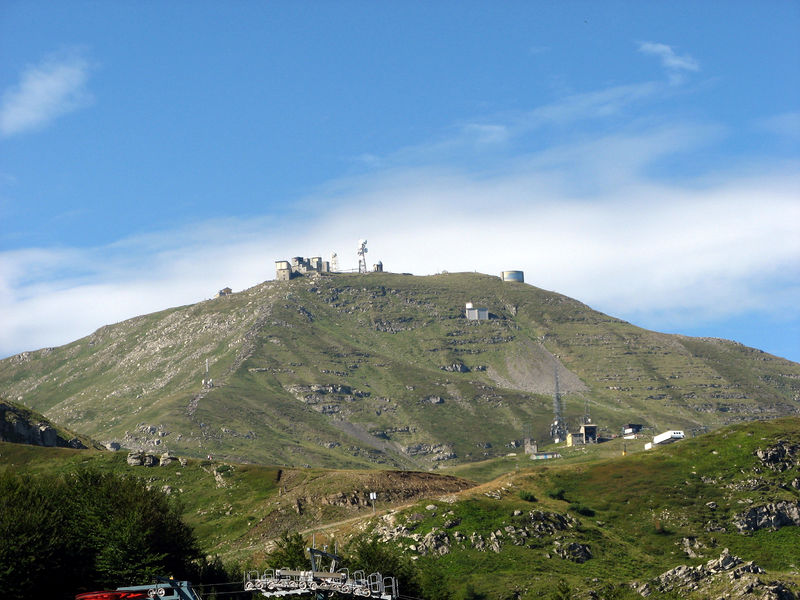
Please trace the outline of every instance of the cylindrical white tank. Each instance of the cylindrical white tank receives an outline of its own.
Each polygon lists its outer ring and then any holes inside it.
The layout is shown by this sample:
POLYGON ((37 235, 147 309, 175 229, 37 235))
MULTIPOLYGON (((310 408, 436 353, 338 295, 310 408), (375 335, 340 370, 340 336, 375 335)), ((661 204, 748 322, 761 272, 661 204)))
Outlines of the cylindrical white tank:
POLYGON ((505 271, 502 271, 502 277, 501 275, 503 281, 511 281, 524 282, 524 275, 523 271, 515 270, 509 270, 505 271))

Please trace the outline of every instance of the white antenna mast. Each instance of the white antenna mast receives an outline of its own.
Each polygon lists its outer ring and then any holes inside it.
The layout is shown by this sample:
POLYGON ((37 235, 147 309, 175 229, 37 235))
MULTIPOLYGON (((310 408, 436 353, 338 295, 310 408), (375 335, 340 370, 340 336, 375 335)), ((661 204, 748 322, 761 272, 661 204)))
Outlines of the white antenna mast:
POLYGON ((366 246, 367 244, 367 239, 363 239, 359 241, 359 248, 357 252, 359 259, 359 273, 367 273, 367 267, 366 262, 365 255, 368 251, 366 246))

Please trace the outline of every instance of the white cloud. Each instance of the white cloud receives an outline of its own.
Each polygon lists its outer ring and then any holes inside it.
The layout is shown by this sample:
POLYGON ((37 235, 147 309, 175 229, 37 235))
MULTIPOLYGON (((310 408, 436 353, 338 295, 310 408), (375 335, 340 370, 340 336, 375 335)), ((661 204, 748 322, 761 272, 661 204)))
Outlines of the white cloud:
POLYGON ((524 121, 529 127, 550 124, 562 125, 585 119, 602 118, 618 115, 627 107, 637 102, 653 97, 662 89, 662 85, 654 82, 646 82, 633 84, 614 86, 601 90, 572 95, 549 105, 542 106, 528 113, 524 121))
POLYGON ((78 55, 46 58, 38 65, 27 68, 22 74, 18 84, 4 92, 0 106, 0 135, 9 136, 40 128, 59 116, 85 106, 91 102, 91 96, 85 87, 89 76, 89 63, 78 55))
MULTIPOLYGON (((576 123, 597 121, 616 122, 630 119, 632 111, 656 98, 663 99, 670 91, 670 85, 656 80, 609 86, 598 90, 572 94, 530 110, 496 115, 481 122, 471 122, 457 126, 435 139, 400 149, 384 157, 366 153, 354 159, 361 164, 376 168, 386 168, 399 165, 419 165, 455 161, 500 149, 508 149, 516 142, 526 137, 531 138, 549 127, 560 132, 573 130, 576 123)), ((690 56, 678 57, 670 47, 663 44, 640 43, 640 51, 660 56, 663 64, 670 74, 670 84, 675 84, 681 81, 680 71, 700 69, 697 64, 690 56)))
MULTIPOLYGON (((661 95, 670 86, 660 82, 642 82, 574 95, 530 111, 453 127, 450 138, 401 150, 388 157, 364 155, 358 159, 374 169, 369 175, 330 182, 309 197, 296 200, 293 214, 278 220, 267 215, 258 220, 216 220, 122 240, 102 248, 30 249, 0 254, 0 355, 69 342, 103 325, 148 312, 203 300, 227 285, 238 291, 274 276, 274 260, 339 252, 341 268, 356 267, 356 240, 369 238, 370 262, 382 260, 387 270, 420 274, 475 270, 497 275, 503 269, 524 269, 528 283, 572 296, 616 317, 664 324, 665 329, 744 314, 795 314, 800 302, 800 210, 796 191, 800 186, 796 164, 701 175, 697 180, 659 180, 647 174, 664 158, 697 151, 726 132, 711 124, 630 119, 631 108, 661 95), (580 135, 560 136, 561 143, 524 154, 507 152, 518 138, 542 129, 620 116, 598 136, 582 126, 580 135), (480 166, 470 171, 438 166, 471 152, 480 153, 480 166), (493 161, 486 169, 484 156, 493 161)), ((659 56, 669 73, 698 70, 690 56, 678 57, 667 45, 646 43, 639 50, 659 56)), ((764 124, 792 125, 795 112, 764 124)))
POLYGON ((726 174, 691 185, 653 181, 643 174, 648 162, 697 142, 678 134, 671 140, 663 128, 560 148, 558 161, 542 152, 501 173, 476 176, 452 170, 419 169, 385 172, 352 180, 335 182, 303 203, 318 208, 284 222, 273 219, 213 221, 125 240, 105 248, 22 251, 0 254, 0 355, 63 343, 87 334, 99 326, 155 310, 203 300, 227 285, 238 291, 274 276, 274 260, 299 255, 328 255, 332 249, 339 253, 342 268, 356 267, 356 240, 369 238, 370 262, 381 260, 389 271, 423 274, 474 270, 498 275, 503 269, 523 269, 530 284, 567 294, 617 317, 659 317, 670 326, 752 312, 775 314, 797 310, 800 293, 800 204, 796 202, 797 171, 758 175, 726 174), (612 184, 596 186, 591 198, 564 183, 576 176, 598 180, 605 164, 625 163, 612 184))
POLYGON ((487 153, 510 149, 514 143, 526 137, 531 138, 546 127, 567 129, 576 123, 618 118, 634 106, 645 102, 664 93, 666 85, 660 82, 644 82, 633 84, 614 86, 599 90, 571 95, 529 111, 498 115, 481 123, 475 122, 461 124, 435 140, 403 148, 382 157, 371 154, 360 155, 353 160, 370 167, 386 169, 391 167, 413 165, 438 164, 449 161, 458 161, 477 156, 485 157, 487 153))
POLYGON ((661 59, 662 66, 666 69, 669 75, 671 83, 676 84, 683 82, 683 72, 687 71, 696 72, 700 70, 699 63, 693 58, 687 54, 682 56, 677 55, 673 49, 668 45, 660 43, 646 42, 639 42, 639 51, 645 54, 656 56, 661 59))

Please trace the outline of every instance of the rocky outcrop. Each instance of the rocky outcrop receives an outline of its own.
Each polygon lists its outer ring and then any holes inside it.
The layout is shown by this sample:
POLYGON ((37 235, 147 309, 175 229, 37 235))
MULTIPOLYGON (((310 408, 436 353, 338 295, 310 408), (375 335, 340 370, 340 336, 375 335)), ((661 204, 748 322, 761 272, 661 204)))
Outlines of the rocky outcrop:
MULTIPOLYGON (((328 494, 301 495, 296 498, 303 507, 333 506, 357 510, 371 507, 373 502, 370 498, 370 491, 377 492, 377 501, 378 505, 407 503, 423 498, 455 493, 472 487, 474 484, 466 480, 450 476, 440 476, 425 472, 403 471, 383 471, 375 474, 363 482, 363 487, 349 492, 344 491, 328 494)), ((424 517, 419 514, 419 520, 424 517)), ((413 521, 413 516, 408 518, 413 521)))
POLYGON ((448 444, 434 444, 420 443, 403 447, 401 451, 410 456, 425 456, 434 462, 437 461, 451 460, 457 457, 452 447, 448 444))
POLYGON ((797 600, 797 596, 783 582, 764 582, 756 576, 765 572, 751 561, 747 562, 729 552, 726 547, 719 557, 697 566, 680 565, 660 575, 653 580, 643 584, 632 583, 632 588, 644 597, 650 596, 654 591, 675 593, 681 596, 693 592, 706 593, 723 583, 728 592, 724 597, 731 600, 740 599, 777 600, 797 600))
POLYGON ((130 451, 126 460, 128 465, 133 466, 143 466, 147 467, 166 466, 176 461, 180 460, 181 464, 185 464, 184 459, 179 459, 173 456, 169 452, 163 453, 160 457, 155 455, 146 453, 141 451, 130 451))
POLYGON ((4 401, 0 401, 0 441, 51 447, 65 447, 79 449, 87 448, 77 437, 66 437, 59 434, 55 427, 40 415, 17 405, 4 401))
POLYGON ((739 533, 746 533, 768 528, 775 530, 785 526, 800 526, 800 502, 783 501, 759 506, 752 507, 745 511, 736 515, 733 519, 733 524, 737 529, 739 533))
POLYGON ((137 451, 133 451, 128 454, 128 456, 126 460, 128 465, 133 466, 145 466, 150 467, 159 465, 160 461, 156 456, 137 451))
POLYGON ((796 444, 792 444, 784 440, 780 440, 776 445, 768 447, 765 449, 758 448, 755 453, 764 466, 774 471, 781 472, 794 468, 800 468, 800 445, 796 444))
POLYGON ((591 548, 588 545, 575 542, 564 542, 557 540, 554 544, 554 553, 563 559, 572 561, 580 564, 585 562, 592 558, 591 548))
POLYGON ((465 365, 461 363, 452 363, 452 364, 441 366, 440 369, 444 371, 450 372, 467 373, 471 370, 465 365))
POLYGON ((707 550, 707 546, 695 537, 683 537, 678 544, 684 552, 689 558, 700 558, 702 550, 707 550))
MULTIPOLYGON (((463 549, 470 548, 483 552, 490 551, 499 553, 505 545, 510 544, 518 546, 537 546, 532 540, 550 537, 574 528, 579 522, 571 516, 542 511, 532 511, 526 514, 516 510, 511 523, 487 534, 474 531, 464 532, 458 530, 461 520, 448 513, 444 515, 451 517, 443 524, 444 530, 434 526, 427 534, 415 533, 414 530, 425 517, 420 514, 408 515, 404 524, 397 524, 393 521, 378 525, 373 531, 382 542, 404 543, 409 551, 424 555, 443 555, 449 553, 454 543, 463 549)), ((587 545, 558 540, 555 544, 555 555, 577 562, 584 562, 592 557, 591 549, 587 545)), ((437 506, 431 505, 425 509, 433 511, 437 506)))

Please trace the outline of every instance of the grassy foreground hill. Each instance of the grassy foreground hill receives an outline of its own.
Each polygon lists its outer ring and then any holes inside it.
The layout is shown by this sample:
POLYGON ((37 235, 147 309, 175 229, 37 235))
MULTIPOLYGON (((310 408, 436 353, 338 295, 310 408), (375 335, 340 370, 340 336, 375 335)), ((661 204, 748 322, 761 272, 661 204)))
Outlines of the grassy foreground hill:
POLYGON ((692 338, 651 332, 603 314, 565 296, 486 275, 463 273, 422 277, 385 273, 305 277, 286 282, 268 282, 236 294, 147 315, 103 328, 66 346, 23 353, 0 361, 0 393, 73 430, 105 442, 116 441, 129 448, 172 451, 195 457, 213 456, 244 462, 360 468, 378 465, 414 470, 498 457, 512 450, 529 424, 538 440, 547 440, 556 372, 568 422, 573 428, 586 409, 606 433, 615 433, 623 423, 638 422, 657 430, 672 428, 691 430, 796 413, 800 407, 800 365, 730 341, 692 338), (490 309, 490 321, 469 323, 462 314, 465 301, 490 309))
POLYGON ((308 544, 342 543, 359 532, 380 538, 412 559, 421 577, 424 599, 479 597, 498 599, 551 597, 560 580, 574 598, 668 598, 795 599, 800 581, 800 421, 797 417, 735 425, 665 447, 622 456, 622 440, 567 452, 561 460, 533 461, 521 456, 492 459, 485 463, 453 467, 453 473, 472 473, 478 481, 432 474, 396 471, 292 469, 185 458, 160 467, 129 466, 124 454, 0 443, 0 468, 54 475, 83 467, 136 475, 183 501, 185 519, 195 527, 203 550, 254 568, 264 568, 268 542, 284 531, 301 531, 308 544), (379 499, 375 515, 367 499, 369 490, 377 492, 379 499))

